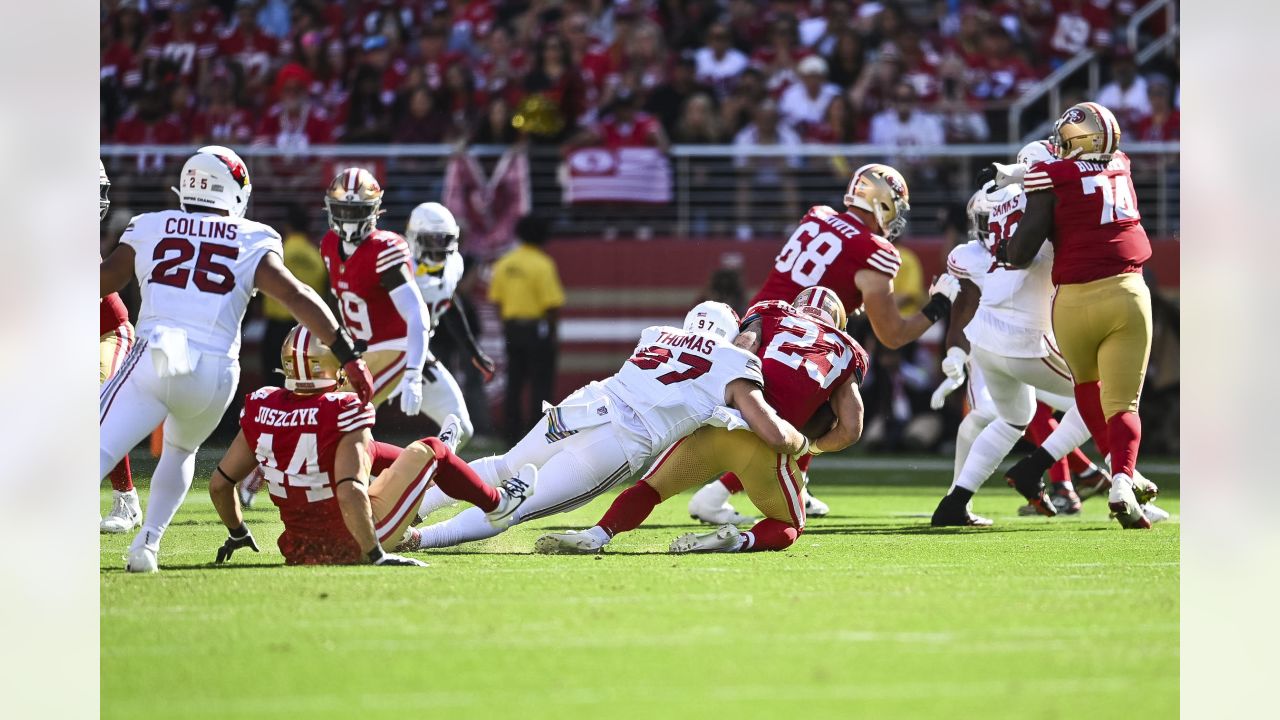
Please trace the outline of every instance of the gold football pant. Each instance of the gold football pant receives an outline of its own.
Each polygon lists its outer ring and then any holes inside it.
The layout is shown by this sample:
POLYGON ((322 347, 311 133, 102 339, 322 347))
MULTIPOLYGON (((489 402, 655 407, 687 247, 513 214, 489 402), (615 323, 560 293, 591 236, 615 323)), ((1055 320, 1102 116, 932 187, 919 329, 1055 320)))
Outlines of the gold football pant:
POLYGON ((415 519, 420 503, 436 472, 436 455, 428 446, 420 441, 415 441, 406 447, 396 460, 371 482, 368 492, 378 540, 383 549, 390 552, 400 543, 406 531, 415 519))
MULTIPOLYGON (((373 387, 374 395, 371 402, 376 407, 384 402, 398 386, 406 366, 406 356, 404 352, 399 350, 378 350, 364 353, 363 358, 373 379, 373 387)), ((347 381, 340 386, 341 391, 352 392, 353 388, 347 381)))
POLYGON ((794 457, 781 455, 772 450, 752 432, 742 430, 730 431, 723 428, 705 426, 673 445, 660 455, 643 480, 657 491, 662 501, 726 472, 736 473, 754 506, 767 517, 784 523, 799 530, 803 530, 805 519, 804 505, 801 499, 803 476, 794 457))
POLYGON ((1101 406, 1106 419, 1123 412, 1136 412, 1150 352, 1152 329, 1150 292, 1139 273, 1125 273, 1088 283, 1059 286, 1053 304, 1053 327, 1059 346, 1077 384, 1101 382, 1101 406))
POLYGON ((134 343, 134 330, 131 324, 124 323, 112 331, 100 336, 100 385, 116 373, 124 359, 132 348, 134 343))

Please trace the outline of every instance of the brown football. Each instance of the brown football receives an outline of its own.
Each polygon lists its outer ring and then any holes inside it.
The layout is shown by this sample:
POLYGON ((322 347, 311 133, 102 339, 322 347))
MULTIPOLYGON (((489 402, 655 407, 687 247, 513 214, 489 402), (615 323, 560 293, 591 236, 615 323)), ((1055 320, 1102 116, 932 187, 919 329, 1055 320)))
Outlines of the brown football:
POLYGON ((835 414, 829 402, 819 407, 801 429, 801 432, 811 439, 816 439, 820 437, 830 430, 835 424, 835 414))

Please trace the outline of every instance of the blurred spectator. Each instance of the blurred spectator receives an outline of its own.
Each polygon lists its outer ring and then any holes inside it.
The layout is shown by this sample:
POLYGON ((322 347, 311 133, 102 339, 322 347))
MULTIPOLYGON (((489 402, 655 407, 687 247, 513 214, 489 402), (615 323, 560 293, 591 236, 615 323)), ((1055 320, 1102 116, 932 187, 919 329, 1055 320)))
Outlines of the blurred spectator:
POLYGON ((981 112, 977 103, 968 97, 964 81, 965 69, 963 62, 958 56, 952 56, 943 61, 940 67, 940 79, 941 95, 933 109, 938 116, 943 126, 947 143, 975 143, 988 141, 991 134, 985 115, 981 112))
POLYGON ((518 135, 511 123, 512 118, 511 108, 503 97, 499 96, 491 100, 484 117, 479 123, 473 141, 478 144, 511 144, 517 140, 518 135))
POLYGON ((1065 61, 1088 47, 1109 47, 1112 42, 1109 3, 1096 0, 1053 0, 1049 2, 1042 0, 1032 5, 1038 5, 1040 11, 1052 18, 1052 29, 1046 36, 1047 54, 1050 69, 1055 69, 1065 61))
POLYGON ((799 46, 796 22, 793 16, 783 15, 772 22, 767 44, 756 49, 751 58, 751 64, 760 69, 765 75, 767 88, 774 93, 781 91, 793 83, 797 78, 797 64, 811 53, 807 50, 799 46))
MULTIPOLYGON (((309 235, 311 215, 302 204, 292 204, 289 209, 281 230, 283 238, 283 263, 297 278, 323 296, 327 293, 328 277, 322 256, 309 235)), ((274 382, 272 371, 279 369, 281 348, 287 335, 297 322, 288 309, 271 297, 265 297, 262 307, 267 326, 260 346, 263 373, 267 384, 274 382)))
POLYGON ((803 132, 808 125, 821 123, 828 105, 841 94, 835 85, 827 82, 827 62, 819 56, 810 56, 803 59, 797 66, 800 82, 791 84, 782 94, 779 101, 779 110, 784 121, 803 132))
POLYGON ((115 128, 115 142, 125 144, 182 144, 186 139, 186 128, 181 126, 174 115, 169 112, 169 101, 164 88, 150 86, 145 90, 134 106, 121 117, 115 128))
MULTIPOLYGON (((798 27, 800 41, 803 46, 825 56, 830 56, 838 52, 837 48, 841 38, 847 34, 853 34, 850 30, 850 3, 831 1, 827 1, 822 14, 816 14, 801 20, 798 27)), ((844 86, 857 78, 855 73, 846 83, 835 82, 844 86)))
POLYGON ((255 143, 268 145, 292 153, 298 153, 313 145, 333 142, 333 128, 327 113, 309 99, 300 77, 287 77, 281 85, 279 101, 270 107, 258 126, 255 137, 255 143))
POLYGON ((721 265, 712 272, 708 284, 697 302, 711 301, 724 303, 741 315, 747 310, 746 304, 747 298, 741 273, 742 256, 731 254, 722 259, 721 265))
POLYGON ((564 22, 563 27, 564 37, 567 43, 570 61, 579 71, 583 89, 583 101, 590 106, 598 105, 605 96, 606 90, 610 89, 617 81, 617 69, 608 47, 599 40, 592 32, 590 18, 583 12, 571 14, 564 22))
POLYGON ((638 96, 629 88, 623 87, 617 93, 612 112, 597 122, 584 128, 566 144, 566 149, 592 145, 600 145, 612 149, 631 147, 656 147, 668 151, 670 143, 661 125, 655 117, 638 110, 638 96))
POLYGON ((218 48, 217 40, 209 30, 194 25, 190 5, 186 2, 175 2, 171 8, 168 21, 155 29, 147 41, 144 56, 146 60, 148 77, 164 81, 180 80, 192 85, 198 77, 203 77, 209 61, 216 55, 218 48))
POLYGON ((837 95, 827 105, 820 121, 807 126, 804 133, 804 142, 815 143, 838 144, 851 144, 857 141, 855 118, 848 102, 844 97, 837 95))
POLYGON ((901 82, 903 67, 900 53, 892 45, 882 49, 875 61, 864 66, 862 74, 847 95, 855 110, 865 116, 871 116, 888 106, 894 96, 894 89, 901 82))
POLYGON ((724 98, 721 104, 722 123, 727 133, 736 133, 750 122, 754 114, 765 100, 769 99, 769 94, 765 88, 763 74, 755 68, 748 68, 739 77, 730 95, 724 98))
POLYGON ((258 24, 266 34, 279 39, 289 38, 291 23, 291 7, 293 3, 289 0, 263 0, 256 16, 258 24))
POLYGON ((1147 80, 1137 73, 1137 68, 1131 52, 1126 47, 1118 49, 1112 58, 1112 69, 1113 81, 1103 86, 1098 93, 1096 102, 1108 108, 1114 113, 1122 128, 1133 127, 1153 112, 1148 96, 1147 80))
POLYGON ((434 96, 428 88, 420 86, 410 91, 407 104, 407 112, 399 121, 392 136, 393 140, 398 143, 415 144, 431 144, 445 142, 450 121, 448 116, 437 104, 434 96))
POLYGON ((730 29, 724 24, 718 23, 711 27, 707 35, 707 44, 696 51, 695 58, 697 69, 697 79, 710 86, 721 96, 726 95, 734 79, 746 69, 749 63, 747 55, 731 45, 730 29))
POLYGON ((645 97, 660 85, 666 82, 669 71, 666 52, 663 46, 661 31, 655 23, 645 22, 638 25, 632 33, 624 50, 619 73, 624 79, 641 97, 645 97))
POLYGON ((893 107, 880 112, 872 118, 869 139, 872 144, 900 147, 934 147, 943 145, 945 140, 942 124, 937 116, 920 109, 915 92, 911 85, 904 83, 897 87, 893 100, 893 107))
POLYGON ((234 146, 250 143, 253 133, 252 119, 248 111, 236 106, 233 95, 232 79, 224 72, 214 76, 209 83, 207 101, 204 110, 196 113, 192 127, 193 142, 198 145, 211 144, 234 146))
POLYGON ((570 58, 567 41, 559 35, 553 35, 540 41, 535 57, 534 65, 525 82, 526 91, 543 95, 555 105, 564 121, 563 130, 547 140, 558 140, 569 136, 575 129, 579 117, 583 112, 584 88, 582 79, 570 58))
POLYGON ((369 66, 361 66, 356 71, 351 94, 347 102, 345 122, 340 134, 341 141, 346 144, 383 143, 391 140, 391 125, 390 110, 381 99, 382 79, 377 70, 369 66))
POLYGON ((1133 131, 1133 136, 1140 141, 1175 141, 1180 139, 1180 113, 1172 104, 1172 91, 1168 79, 1156 76, 1147 81, 1148 100, 1151 112, 1147 117, 1138 122, 1133 131))
POLYGON ((239 0, 236 5, 235 25, 227 30, 219 40, 217 54, 238 66, 247 84, 256 86, 266 81, 272 65, 280 53, 280 42, 263 32, 257 25, 255 0, 239 0))
POLYGON ((1014 100, 1031 87, 1038 78, 1034 70, 1019 56, 1015 53, 1011 38, 1004 29, 991 26, 984 35, 982 56, 974 63, 972 58, 970 68, 974 78, 971 90, 972 98, 992 105, 1003 106, 1014 100))
POLYGON ((864 67, 864 54, 862 42, 860 36, 850 29, 846 28, 838 31, 832 44, 834 49, 827 55, 829 71, 829 80, 842 88, 852 86, 862 74, 864 67))
POLYGON ((495 26, 488 35, 484 49, 474 64, 476 88, 486 97, 504 96, 509 104, 512 99, 507 95, 513 90, 517 90, 524 76, 528 72, 530 59, 527 53, 515 46, 507 30, 501 26, 495 26))
POLYGON ((449 118, 450 128, 446 135, 451 137, 455 129, 467 128, 472 126, 479 108, 478 95, 475 90, 473 77, 468 65, 463 63, 456 63, 449 66, 445 78, 445 85, 441 95, 441 103, 449 118))
POLYGON ((676 128, 688 100, 696 95, 705 95, 711 92, 710 87, 700 84, 696 79, 696 63, 691 54, 681 55, 674 68, 670 80, 655 88, 649 95, 645 105, 645 110, 657 117, 669 135, 676 135, 676 128))
MULTIPOLYGON (((798 196, 794 173, 803 165, 800 156, 754 156, 739 154, 733 159, 737 174, 736 204, 738 223, 736 234, 740 240, 750 239, 753 233, 753 226, 758 227, 769 220, 776 224, 779 220, 776 210, 770 209, 761 215, 758 205, 752 202, 754 192, 776 193, 781 187, 786 208, 783 214, 787 222, 798 216, 798 196)), ((738 133, 733 141, 737 150, 747 152, 756 147, 790 147, 802 143, 795 131, 780 122, 780 117, 776 102, 766 99, 756 109, 753 122, 738 133)))

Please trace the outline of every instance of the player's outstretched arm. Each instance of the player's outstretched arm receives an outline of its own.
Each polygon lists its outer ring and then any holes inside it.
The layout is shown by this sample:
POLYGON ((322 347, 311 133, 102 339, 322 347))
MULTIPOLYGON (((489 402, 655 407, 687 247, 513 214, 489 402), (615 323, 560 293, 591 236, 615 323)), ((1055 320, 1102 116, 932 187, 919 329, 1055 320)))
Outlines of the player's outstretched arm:
POLYGON ((872 270, 862 269, 855 274, 855 283, 863 294, 866 314, 878 341, 889 348, 897 348, 916 340, 932 325, 936 318, 932 320, 922 312, 904 319, 899 312, 892 290, 891 279, 885 274, 872 270))
POLYGON ((967 279, 960 279, 960 291, 952 304, 950 316, 950 325, 947 332, 945 344, 949 348, 956 347, 968 353, 970 346, 969 342, 964 332, 964 328, 968 325, 974 316, 979 305, 981 294, 976 284, 967 279))
POLYGON ((726 399, 729 406, 739 411, 751 430, 774 451, 782 454, 793 455, 801 453, 809 445, 809 441, 791 424, 779 416, 766 402, 759 386, 744 379, 738 379, 730 382, 726 389, 726 399))
POLYGON ((104 297, 120 290, 126 285, 133 276, 135 252, 131 245, 123 244, 118 244, 100 265, 100 297, 104 297))
POLYGON ((838 452, 857 442, 861 437, 864 421, 864 405, 855 379, 851 377, 832 394, 831 402, 838 423, 832 429, 812 443, 812 448, 816 454, 820 452, 838 452))
POLYGON ((210 499, 229 534, 227 539, 217 552, 216 563, 222 563, 231 558, 235 550, 247 547, 255 552, 259 552, 256 542, 244 522, 235 488, 236 484, 248 476, 258 463, 244 435, 241 431, 218 463, 209 484, 210 499))
POLYGON ((1014 235, 1005 242, 998 245, 996 249, 997 260, 1016 268, 1025 268, 1029 266, 1052 231, 1056 199, 1053 192, 1039 191, 1027 193, 1027 206, 1014 235))
POLYGON ((489 382, 494 376, 496 365, 492 359, 482 350, 467 320, 463 305, 464 301, 461 295, 455 295, 450 306, 442 316, 441 323, 455 339, 463 343, 471 358, 473 365, 483 373, 485 382, 489 382))

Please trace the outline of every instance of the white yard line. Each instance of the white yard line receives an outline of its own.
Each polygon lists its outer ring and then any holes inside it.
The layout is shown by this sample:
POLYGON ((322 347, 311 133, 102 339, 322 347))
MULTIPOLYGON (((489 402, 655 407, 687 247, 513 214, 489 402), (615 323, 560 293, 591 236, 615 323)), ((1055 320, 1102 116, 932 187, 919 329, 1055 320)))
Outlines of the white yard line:
MULTIPOLYGON (((949 472, 953 470, 953 462, 947 459, 909 458, 820 457, 813 460, 813 467, 822 470, 854 470, 877 471, 919 472, 949 472)), ((1142 463, 1139 469, 1152 473, 1163 474, 1180 474, 1180 463, 1142 463)))

